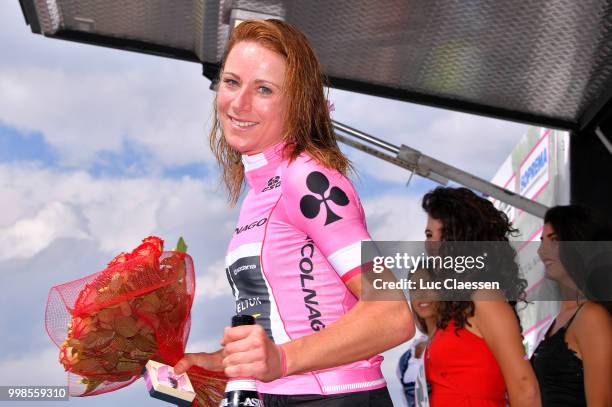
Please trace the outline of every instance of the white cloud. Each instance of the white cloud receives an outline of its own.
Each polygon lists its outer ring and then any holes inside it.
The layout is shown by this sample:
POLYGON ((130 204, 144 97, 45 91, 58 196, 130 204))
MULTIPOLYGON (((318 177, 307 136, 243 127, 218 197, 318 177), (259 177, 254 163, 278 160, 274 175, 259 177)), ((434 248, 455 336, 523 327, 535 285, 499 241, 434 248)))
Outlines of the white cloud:
POLYGON ((115 253, 128 250, 149 234, 157 234, 169 240, 166 247, 171 247, 179 236, 184 235, 189 245, 208 254, 207 260, 223 258, 224 241, 214 238, 220 230, 227 229, 227 237, 232 229, 225 226, 235 219, 235 212, 229 209, 215 179, 198 180, 187 177, 178 180, 165 178, 94 178, 84 172, 59 172, 32 166, 10 165, 0 165, 0 190, 10 190, 12 198, 6 205, 6 209, 14 220, 12 224, 6 221, 0 236, 0 259, 30 256, 45 248, 55 240, 63 237, 90 238, 96 241, 102 252, 115 253))
POLYGON ((225 260, 219 260, 207 268, 207 272, 205 274, 197 276, 196 285, 196 289, 195 302, 198 303, 204 298, 209 300, 224 296, 231 295, 229 284, 225 272, 225 260))
POLYGON ((88 238, 87 234, 82 229, 78 214, 67 204, 60 202, 49 202, 31 218, 20 219, 11 227, 0 229, 0 261, 15 257, 30 257, 47 247, 50 243, 56 239, 69 237, 78 238, 88 238))
POLYGON ((397 241, 420 241, 424 240, 424 232, 426 221, 426 216, 420 205, 420 196, 410 195, 406 194, 404 195, 392 195, 386 194, 376 198, 365 200, 363 204, 370 234, 374 240, 397 241))
POLYGON ((18 4, 0 2, 0 22, 4 28, 3 40, 0 44, 0 51, 3 56, 0 67, 0 123, 28 132, 40 132, 47 143, 59 151, 62 165, 77 166, 90 164, 96 161, 100 152, 121 152, 123 144, 130 141, 142 146, 150 156, 150 165, 181 165, 213 159, 206 142, 213 94, 208 88, 210 83, 202 74, 201 64, 180 61, 51 39, 31 33, 24 20, 18 4))
POLYGON ((425 153, 433 157, 490 180, 508 156, 515 145, 527 131, 528 126, 514 123, 455 112, 446 112, 444 116, 429 125, 426 133, 428 149, 425 153))
POLYGON ((21 194, 11 188, 2 187, 0 182, 0 197, 2 197, 2 209, 0 212, 0 229, 4 227, 12 224, 19 220, 22 209, 26 204, 21 194))
POLYGON ((339 90, 331 89, 328 97, 334 104, 335 108, 331 115, 333 119, 354 128, 385 140, 398 141, 397 135, 404 135, 413 129, 422 128, 424 121, 424 113, 428 116, 436 115, 436 110, 404 102, 339 90))
POLYGON ((212 105, 212 92, 208 90, 209 81, 201 75, 201 68, 196 64, 167 61, 153 62, 120 70, 109 67, 108 71, 98 72, 79 71, 70 73, 66 69, 29 66, 25 67, 5 65, 0 66, 0 121, 26 132, 36 131, 42 133, 46 142, 59 151, 64 165, 77 165, 90 164, 96 161, 96 154, 106 151, 120 153, 124 142, 130 140, 145 147, 150 156, 149 164, 178 165, 201 162, 203 158, 212 159, 206 144, 206 133, 212 105))

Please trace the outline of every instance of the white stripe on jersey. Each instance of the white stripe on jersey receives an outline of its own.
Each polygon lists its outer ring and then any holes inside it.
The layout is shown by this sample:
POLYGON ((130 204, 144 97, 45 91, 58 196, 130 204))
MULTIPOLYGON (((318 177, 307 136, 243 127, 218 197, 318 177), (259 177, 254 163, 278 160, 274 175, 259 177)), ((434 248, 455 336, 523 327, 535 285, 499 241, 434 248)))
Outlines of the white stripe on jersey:
POLYGON ((323 390, 327 393, 335 393, 347 391, 352 390, 363 389, 369 387, 378 386, 382 384, 386 384, 386 380, 383 378, 374 380, 371 381, 354 383, 338 385, 333 385, 323 386, 323 390))
POLYGON ((225 260, 226 268, 228 268, 238 260, 242 258, 256 256, 260 257, 261 253, 262 243, 260 242, 255 242, 241 245, 237 248, 227 253, 225 260))
POLYGON ((342 277, 348 272, 361 265, 361 245, 362 241, 359 241, 340 249, 328 256, 328 260, 340 277, 342 277))
POLYGON ((255 170, 259 168, 264 167, 268 162, 266 158, 264 153, 258 153, 260 154, 248 155, 242 155, 242 161, 246 172, 255 170))

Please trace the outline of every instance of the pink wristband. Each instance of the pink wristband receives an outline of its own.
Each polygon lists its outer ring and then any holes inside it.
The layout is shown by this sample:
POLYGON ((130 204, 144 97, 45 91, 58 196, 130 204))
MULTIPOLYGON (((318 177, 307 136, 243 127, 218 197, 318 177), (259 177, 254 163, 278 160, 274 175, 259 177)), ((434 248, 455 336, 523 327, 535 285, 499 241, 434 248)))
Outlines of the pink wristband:
POLYGON ((284 350, 281 345, 276 345, 280 353, 281 357, 281 378, 286 377, 288 372, 288 368, 287 363, 286 354, 284 350))

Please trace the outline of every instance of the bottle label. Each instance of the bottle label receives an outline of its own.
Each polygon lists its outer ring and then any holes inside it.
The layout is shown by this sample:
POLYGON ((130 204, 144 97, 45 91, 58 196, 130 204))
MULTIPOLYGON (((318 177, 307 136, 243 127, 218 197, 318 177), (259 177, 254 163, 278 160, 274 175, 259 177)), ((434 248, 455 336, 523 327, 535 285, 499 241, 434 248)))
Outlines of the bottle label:
POLYGON ((252 379, 230 379, 227 384, 225 390, 226 393, 238 390, 243 391, 251 391, 256 392, 256 382, 252 379))
POLYGON ((259 395, 256 391, 244 390, 236 390, 232 391, 226 392, 223 400, 220 405, 222 407, 264 407, 263 402, 259 399, 259 395))

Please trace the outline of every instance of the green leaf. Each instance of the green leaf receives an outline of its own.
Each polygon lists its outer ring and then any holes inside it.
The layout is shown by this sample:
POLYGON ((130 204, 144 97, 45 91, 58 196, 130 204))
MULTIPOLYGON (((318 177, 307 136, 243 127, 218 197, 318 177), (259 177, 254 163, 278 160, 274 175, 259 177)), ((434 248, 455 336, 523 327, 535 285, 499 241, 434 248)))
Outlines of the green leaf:
POLYGON ((184 237, 180 237, 174 249, 174 251, 179 252, 186 253, 187 251, 188 246, 186 244, 183 238, 184 237))

